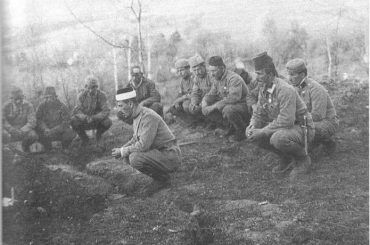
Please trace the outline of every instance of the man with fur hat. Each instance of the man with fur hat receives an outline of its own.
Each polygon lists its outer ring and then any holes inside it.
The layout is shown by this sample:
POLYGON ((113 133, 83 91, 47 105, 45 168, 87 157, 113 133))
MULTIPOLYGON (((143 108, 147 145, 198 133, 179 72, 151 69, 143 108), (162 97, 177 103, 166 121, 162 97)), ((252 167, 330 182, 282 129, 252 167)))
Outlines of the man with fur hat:
POLYGON ((52 141, 61 141, 63 149, 67 149, 70 144, 75 136, 75 133, 70 126, 70 115, 67 108, 58 98, 54 86, 50 86, 45 88, 43 97, 44 99, 38 107, 36 111, 37 126, 36 130, 39 135, 40 139, 40 143, 42 143, 46 151, 51 150, 52 146, 52 141))
POLYGON ((259 91, 257 106, 253 113, 250 124, 246 130, 247 140, 256 144, 261 147, 276 153, 280 159, 279 165, 272 170, 276 173, 282 173, 293 167, 290 178, 294 179, 300 174, 307 172, 311 164, 311 160, 307 151, 307 144, 312 141, 315 133, 314 126, 311 115, 308 111, 307 107, 294 88, 282 79, 278 78, 271 58, 264 52, 253 59, 258 82, 263 85, 259 91))
POLYGON ((307 69, 304 60, 298 58, 289 61, 286 65, 290 83, 295 87, 307 106, 312 116, 315 126, 315 137, 312 145, 315 146, 323 144, 325 151, 329 154, 333 153, 336 147, 336 143, 332 137, 339 127, 339 123, 335 108, 327 90, 320 84, 307 76, 307 69))
POLYGON ((30 146, 38 140, 38 136, 35 130, 36 125, 36 121, 35 112, 31 103, 30 103, 24 99, 23 91, 17 87, 12 87, 10 99, 3 107, 2 115, 3 117, 3 131, 2 135, 3 139, 3 143, 6 143, 14 141, 22 141, 22 147, 23 151, 28 152, 30 151, 30 146))
POLYGON ((210 120, 217 122, 224 121, 227 123, 228 129, 224 136, 230 136, 229 140, 234 142, 243 140, 245 127, 248 125, 250 117, 246 100, 248 89, 241 77, 235 73, 227 69, 221 57, 219 56, 214 56, 209 58, 209 71, 213 80, 211 89, 204 97, 202 101, 202 113, 210 120))
POLYGON ((159 190, 170 186, 170 177, 169 173, 173 172, 181 165, 181 152, 175 137, 161 117, 152 110, 144 107, 137 101, 136 92, 131 87, 117 90, 116 100, 118 109, 126 120, 133 119, 133 137, 126 144, 121 147, 112 149, 112 156, 125 159, 131 166, 143 173, 153 178, 153 182, 144 189, 145 194, 150 195, 159 190))
POLYGON ((156 90, 154 82, 144 77, 142 70, 140 66, 132 66, 131 70, 131 74, 132 78, 127 86, 133 88, 136 92, 137 96, 137 100, 140 104, 140 105, 151 109, 155 111, 158 115, 163 116, 163 105, 160 103, 161 99, 159 92, 156 90))
POLYGON ((92 76, 88 76, 85 81, 85 88, 78 96, 77 104, 72 113, 71 124, 73 129, 79 136, 81 140, 81 146, 87 146, 89 138, 84 130, 89 130, 96 129, 96 140, 99 145, 103 133, 111 127, 112 123, 111 119, 109 117, 109 113, 110 111, 105 93, 98 88, 98 79, 92 76))
POLYGON ((193 78, 191 73, 190 68, 189 62, 185 59, 178 59, 175 63, 175 67, 177 71, 177 74, 180 76, 179 91, 176 99, 172 104, 169 109, 169 111, 171 114, 179 116, 183 114, 189 114, 190 98, 193 86, 193 78))

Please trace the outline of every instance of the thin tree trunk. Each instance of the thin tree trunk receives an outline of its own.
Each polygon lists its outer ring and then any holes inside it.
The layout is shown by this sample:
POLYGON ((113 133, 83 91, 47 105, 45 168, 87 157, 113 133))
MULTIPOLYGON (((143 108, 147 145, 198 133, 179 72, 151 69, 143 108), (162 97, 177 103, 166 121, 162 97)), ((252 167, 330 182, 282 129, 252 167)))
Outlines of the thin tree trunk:
POLYGON ((115 90, 116 91, 118 90, 118 86, 117 71, 117 67, 116 52, 115 48, 114 47, 112 51, 113 57, 113 62, 114 74, 115 90))
POLYGON ((331 71, 332 63, 332 59, 330 49, 330 44, 328 36, 326 36, 326 47, 328 59, 328 79, 331 79, 332 69, 331 71))
POLYGON ((151 69, 151 42, 149 38, 148 39, 148 46, 147 44, 148 48, 147 46, 148 50, 147 52, 148 58, 148 65, 147 63, 148 68, 147 75, 150 80, 152 78, 151 69))
POLYGON ((129 41, 128 45, 130 48, 128 50, 127 57, 127 61, 128 73, 127 71, 128 77, 128 81, 130 81, 131 77, 130 70, 131 72, 131 59, 132 53, 131 49, 132 51, 131 47, 132 41, 132 36, 129 37, 129 41))

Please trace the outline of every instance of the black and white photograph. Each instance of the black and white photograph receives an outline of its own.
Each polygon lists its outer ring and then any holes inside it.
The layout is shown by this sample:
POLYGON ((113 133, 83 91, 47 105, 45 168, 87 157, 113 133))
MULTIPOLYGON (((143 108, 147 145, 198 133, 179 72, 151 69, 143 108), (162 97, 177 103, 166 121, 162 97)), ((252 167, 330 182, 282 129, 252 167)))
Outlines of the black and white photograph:
POLYGON ((1 19, 1 173, 1 244, 8 245, 293 245, 369 245, 369 0, 183 0, 5 0, 0 3, 1 19))

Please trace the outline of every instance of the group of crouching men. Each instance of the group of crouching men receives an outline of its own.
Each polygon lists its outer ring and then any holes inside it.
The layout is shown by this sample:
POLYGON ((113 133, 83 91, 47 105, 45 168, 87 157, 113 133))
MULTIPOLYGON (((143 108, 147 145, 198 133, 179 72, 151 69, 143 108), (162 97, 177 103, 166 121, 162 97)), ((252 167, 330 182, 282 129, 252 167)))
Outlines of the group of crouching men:
MULTIPOLYGON (((198 55, 187 59, 180 59, 174 64, 181 79, 179 94, 168 110, 164 113, 160 95, 153 82, 146 78, 138 65, 131 68, 132 78, 126 87, 118 90, 116 96, 117 118, 133 126, 133 136, 125 145, 112 149, 112 156, 121 159, 139 171, 153 178, 153 182, 143 190, 149 195, 170 185, 170 173, 176 171, 181 163, 181 152, 175 137, 163 118, 169 115, 180 117, 192 117, 194 122, 202 122, 207 129, 214 130, 221 127, 224 137, 233 142, 246 140, 274 153, 279 157, 279 164, 272 169, 273 173, 284 173, 291 170, 290 175, 293 179, 309 170, 311 164, 310 153, 312 149, 321 145, 327 153, 334 152, 336 145, 333 137, 339 125, 335 109, 327 90, 317 82, 307 76, 307 69, 303 59, 293 59, 286 64, 288 80, 277 73, 272 58, 265 52, 253 58, 255 72, 254 76, 243 69, 228 70, 220 56, 209 57, 208 64, 198 55)), ((44 100, 38 107, 35 113, 31 104, 24 100, 22 89, 16 88, 11 91, 11 100, 3 107, 3 143, 22 140, 22 149, 27 152, 32 144, 38 140, 48 151, 52 148, 52 141, 61 141, 63 149, 67 149, 77 133, 81 142, 81 147, 85 147, 89 140, 85 130, 95 129, 97 145, 101 142, 102 134, 111 127, 112 122, 109 116, 110 111, 105 93, 98 88, 98 80, 90 75, 86 80, 85 89, 79 94, 77 103, 71 117, 66 107, 58 98, 54 87, 47 87, 44 92, 44 100)))

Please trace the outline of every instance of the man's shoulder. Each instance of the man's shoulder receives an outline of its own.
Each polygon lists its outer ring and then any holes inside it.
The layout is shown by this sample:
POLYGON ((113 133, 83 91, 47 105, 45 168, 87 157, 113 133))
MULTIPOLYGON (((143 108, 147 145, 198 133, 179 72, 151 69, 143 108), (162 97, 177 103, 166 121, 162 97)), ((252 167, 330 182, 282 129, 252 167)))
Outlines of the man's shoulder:
POLYGON ((313 89, 318 89, 327 91, 325 87, 315 80, 311 78, 307 78, 307 84, 308 88, 313 89))
POLYGON ((285 80, 280 78, 276 77, 274 81, 276 88, 282 95, 285 94, 291 94, 296 93, 296 89, 290 84, 285 80))

